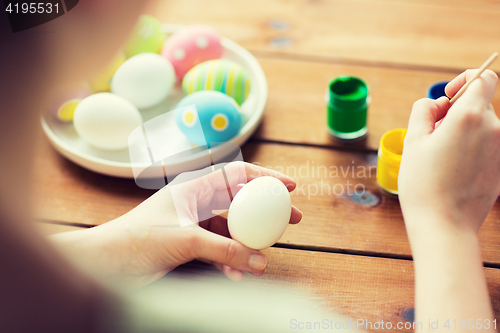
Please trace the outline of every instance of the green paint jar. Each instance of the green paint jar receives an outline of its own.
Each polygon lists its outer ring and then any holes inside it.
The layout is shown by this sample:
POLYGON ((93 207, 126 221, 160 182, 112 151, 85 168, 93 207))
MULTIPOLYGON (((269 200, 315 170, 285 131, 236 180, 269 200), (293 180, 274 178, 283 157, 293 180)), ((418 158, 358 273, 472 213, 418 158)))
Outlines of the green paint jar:
POLYGON ((367 116, 369 100, 370 100, 368 93, 369 90, 367 85, 362 79, 351 76, 340 76, 331 81, 325 98, 327 103, 327 122, 329 134, 336 140, 346 143, 356 142, 366 137, 368 131, 367 126, 367 116))

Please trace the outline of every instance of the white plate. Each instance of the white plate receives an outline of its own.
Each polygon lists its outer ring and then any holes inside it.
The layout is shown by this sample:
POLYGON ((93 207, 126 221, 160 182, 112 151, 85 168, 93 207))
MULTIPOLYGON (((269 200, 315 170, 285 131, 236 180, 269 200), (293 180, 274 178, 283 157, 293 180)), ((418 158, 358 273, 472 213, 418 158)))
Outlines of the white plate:
MULTIPOLYGON (((128 149, 116 151, 107 151, 90 146, 78 136, 72 123, 63 123, 56 119, 47 112, 42 115, 41 121, 43 129, 52 145, 59 153, 80 166, 95 172, 107 175, 126 178, 134 178, 128 149)), ((222 58, 237 62, 246 70, 250 78, 251 86, 250 95, 240 108, 243 115, 243 121, 240 133, 227 144, 222 144, 211 149, 214 156, 224 156, 232 144, 240 146, 244 144, 254 132, 262 120, 265 105, 267 98, 267 82, 263 70, 254 56, 245 49, 227 38, 222 38, 221 42, 224 49, 222 58)), ((176 174, 197 169, 206 166, 206 151, 196 151, 190 150, 184 156, 168 166, 170 172, 176 174)), ((141 110, 141 114, 146 121, 166 112, 173 110, 178 102, 184 97, 180 83, 178 82, 166 100, 159 105, 147 110, 141 110)), ((178 134, 175 138, 175 144, 185 146, 187 150, 194 147, 181 133, 174 121, 167 124, 169 130, 178 134)), ((183 26, 177 25, 164 25, 162 29, 166 32, 174 32, 183 26)), ((159 174, 154 171, 150 174, 159 174)))

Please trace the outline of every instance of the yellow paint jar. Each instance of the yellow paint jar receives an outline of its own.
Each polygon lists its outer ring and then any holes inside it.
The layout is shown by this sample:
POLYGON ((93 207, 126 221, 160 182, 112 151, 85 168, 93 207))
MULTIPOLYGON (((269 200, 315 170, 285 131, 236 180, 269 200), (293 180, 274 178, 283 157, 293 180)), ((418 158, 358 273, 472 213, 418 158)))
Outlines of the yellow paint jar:
POLYGON ((407 130, 405 129, 392 129, 384 134, 381 139, 378 152, 377 175, 377 182, 384 190, 392 194, 398 194, 398 176, 402 153, 403 145, 407 130))

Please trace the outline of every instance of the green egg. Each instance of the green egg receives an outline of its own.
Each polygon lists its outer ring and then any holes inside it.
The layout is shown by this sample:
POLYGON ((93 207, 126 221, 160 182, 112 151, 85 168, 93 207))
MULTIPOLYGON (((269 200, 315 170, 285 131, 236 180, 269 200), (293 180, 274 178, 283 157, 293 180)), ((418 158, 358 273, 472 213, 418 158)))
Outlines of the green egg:
POLYGON ((157 53, 159 54, 167 36, 164 32, 161 31, 161 23, 156 18, 149 15, 142 15, 136 24, 132 33, 124 47, 124 52, 127 58, 129 58, 135 55, 146 52, 157 53))
POLYGON ((242 66, 235 62, 223 59, 217 59, 204 62, 199 64, 191 69, 185 76, 182 82, 182 87, 185 94, 188 95, 194 92, 204 90, 213 90, 222 92, 231 97, 240 105, 247 99, 250 91, 250 79, 245 70, 242 66))

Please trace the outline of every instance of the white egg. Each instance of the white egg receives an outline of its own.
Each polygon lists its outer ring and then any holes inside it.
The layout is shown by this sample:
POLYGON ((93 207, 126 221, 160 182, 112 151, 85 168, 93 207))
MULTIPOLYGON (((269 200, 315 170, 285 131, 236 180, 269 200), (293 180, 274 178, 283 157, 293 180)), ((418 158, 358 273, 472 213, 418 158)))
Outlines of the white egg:
POLYGON ((111 91, 116 94, 128 100, 138 108, 146 108, 151 107, 161 102, 170 92, 175 82, 175 71, 171 63, 163 57, 154 53, 142 53, 128 59, 123 65, 118 68, 111 81, 111 91))
POLYGON ((82 100, 76 107, 73 120, 76 131, 85 141, 91 145, 101 149, 112 150, 124 149, 128 147, 128 137, 133 130, 142 124, 142 118, 136 107, 128 101, 112 93, 99 93, 90 96, 82 100))
POLYGON ((265 176, 254 179, 243 186, 235 196, 230 206, 228 214, 228 227, 231 237, 249 248, 260 250, 271 246, 276 243, 283 234, 289 222, 292 208, 290 195, 285 185, 279 180, 273 177, 265 176))

